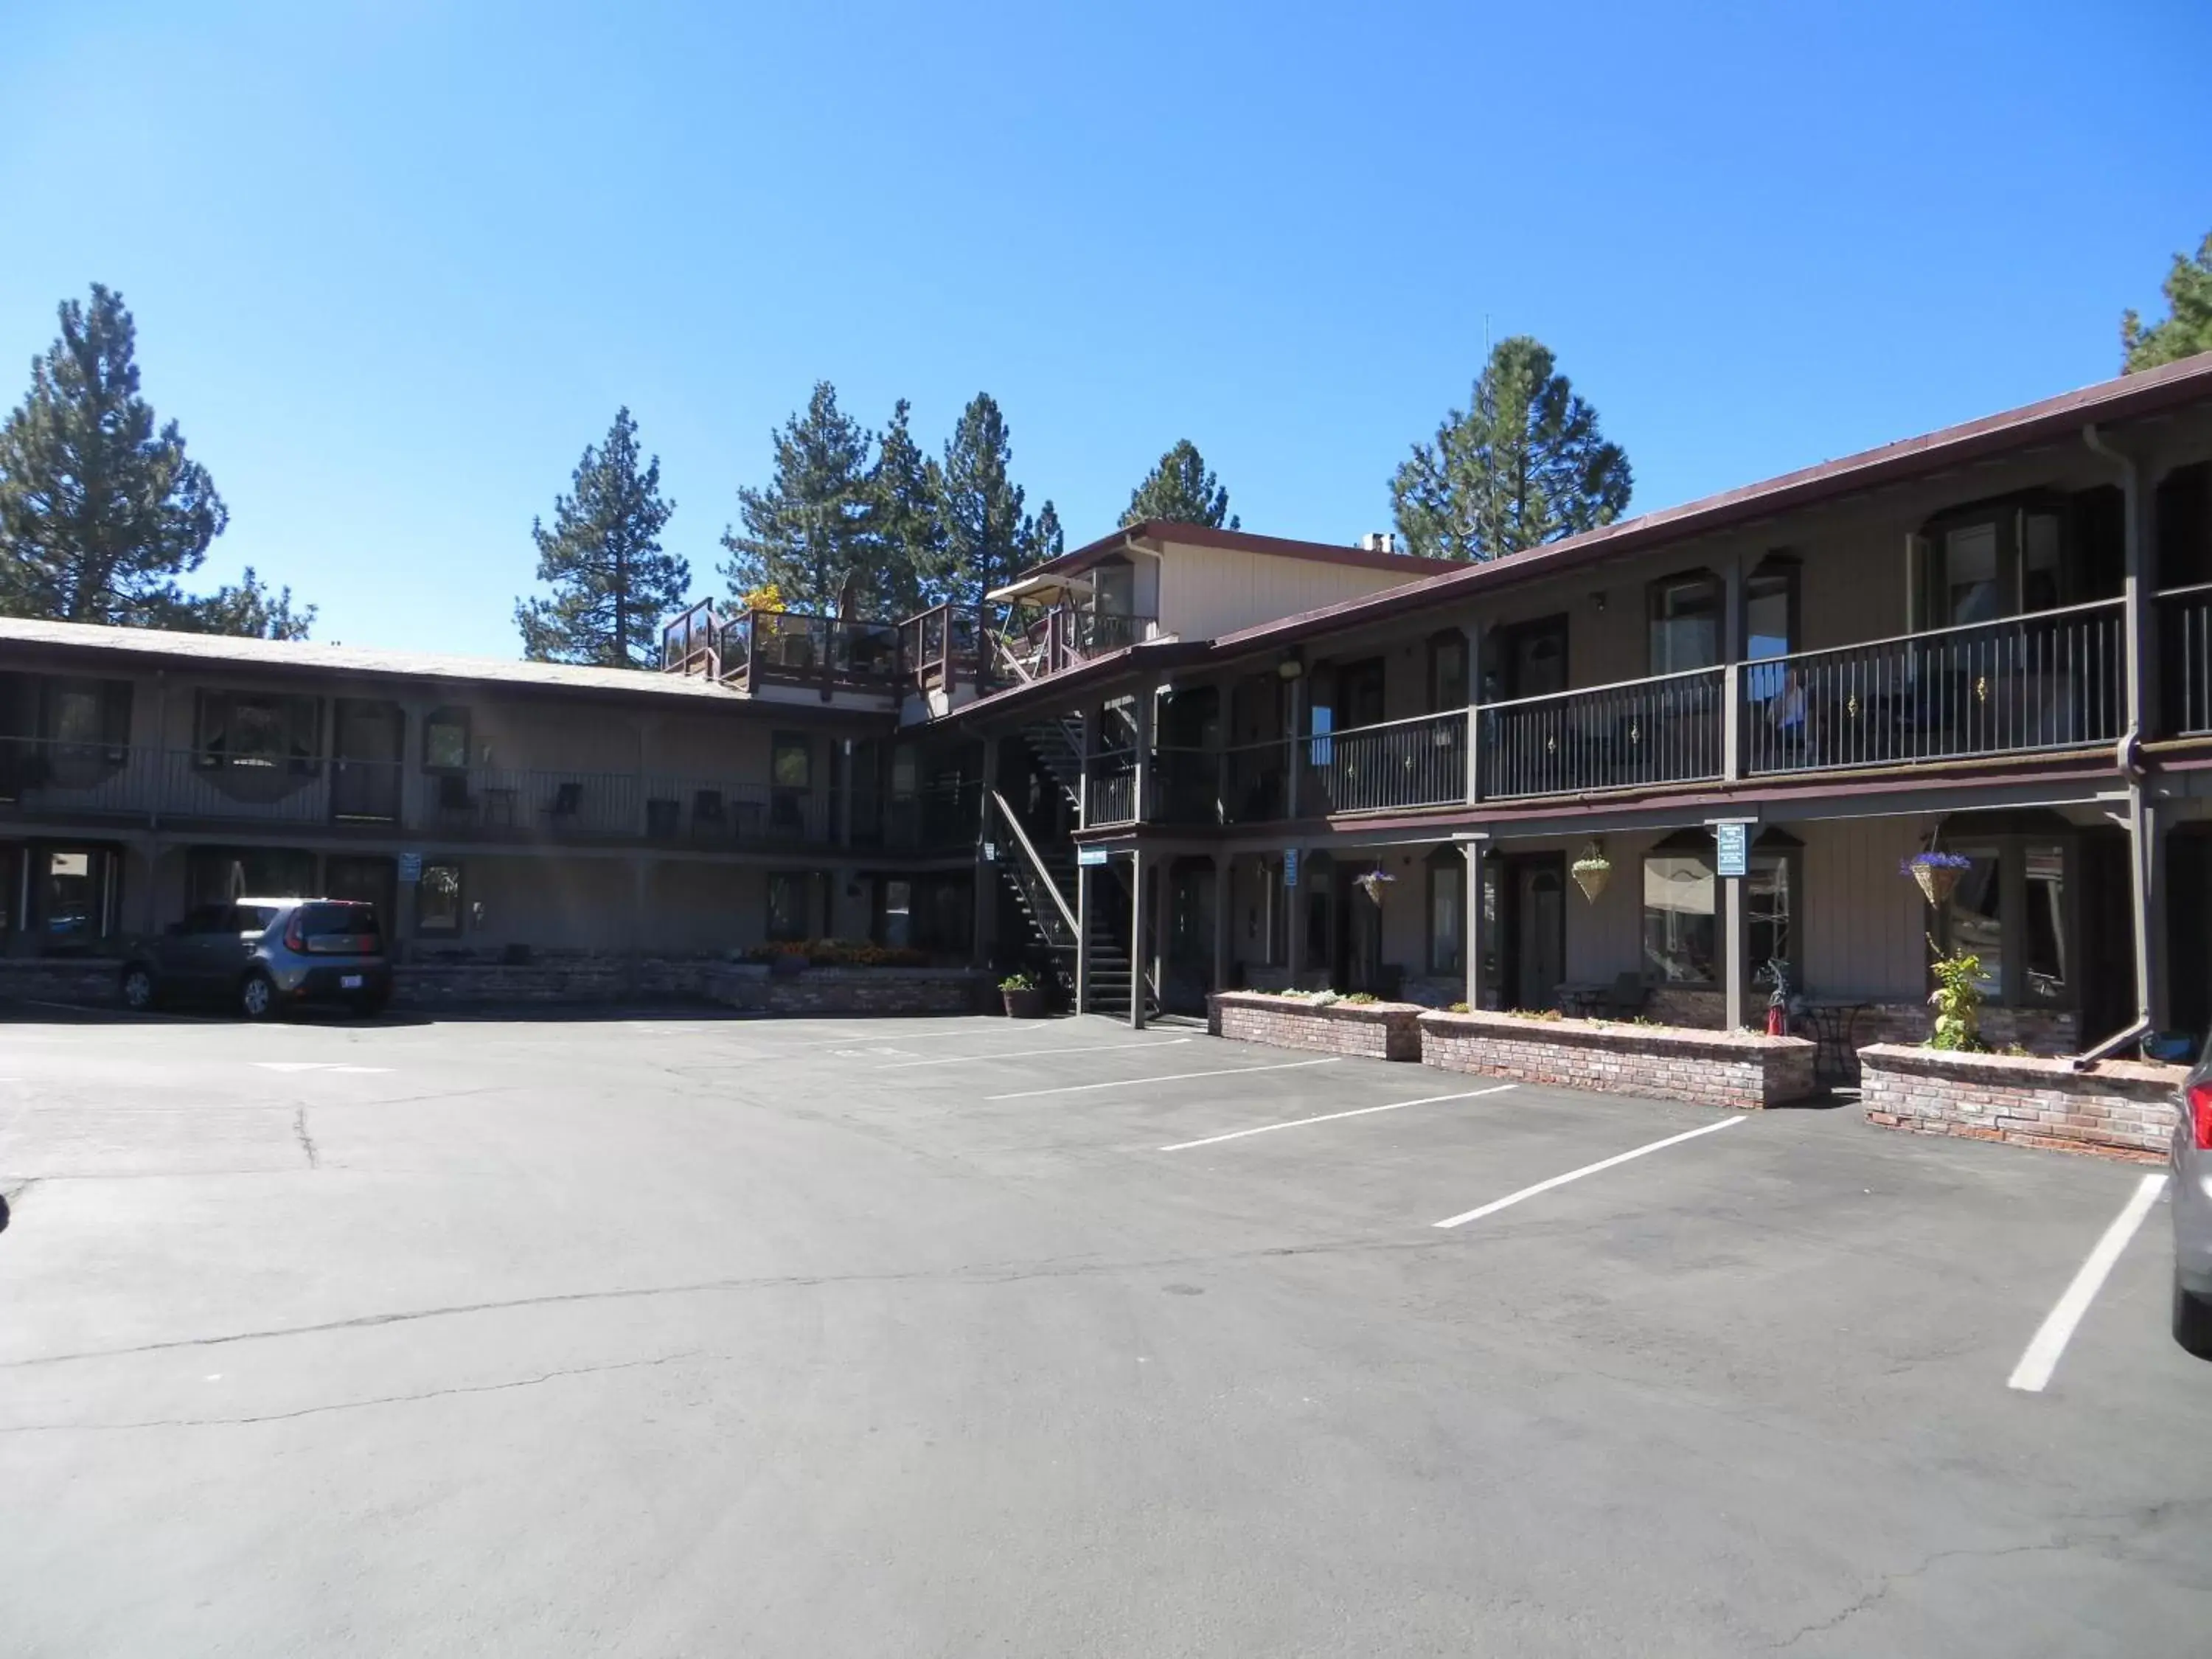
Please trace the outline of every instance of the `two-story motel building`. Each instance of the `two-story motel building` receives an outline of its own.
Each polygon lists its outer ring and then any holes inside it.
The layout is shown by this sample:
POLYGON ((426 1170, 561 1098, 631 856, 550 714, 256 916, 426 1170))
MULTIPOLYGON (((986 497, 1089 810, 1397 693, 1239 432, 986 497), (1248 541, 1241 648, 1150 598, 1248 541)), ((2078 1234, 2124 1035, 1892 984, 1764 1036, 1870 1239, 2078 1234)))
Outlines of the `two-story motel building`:
POLYGON ((1472 567, 1180 525, 1135 525, 1024 574, 981 617, 944 607, 896 623, 695 610, 670 628, 661 676, 12 622, 0 623, 0 896, 11 951, 105 952, 210 895, 317 889, 379 900, 407 953, 717 952, 774 937, 869 936, 963 958, 1050 966, 1086 1010, 1196 1009, 1208 988, 1295 983, 1530 1008, 1600 997, 1685 1024, 1755 1018, 1773 957, 1816 1004, 1850 1009, 1860 1037, 1923 1027, 1930 941, 1983 957, 1996 1036, 2070 1053, 2149 1025, 2201 1031, 2212 1023, 2212 357, 2198 357, 1472 567), (1971 861, 1940 909, 1899 872, 1903 859, 1936 847, 1971 861), (1741 826, 1742 873, 1719 863, 1722 825, 1741 826))

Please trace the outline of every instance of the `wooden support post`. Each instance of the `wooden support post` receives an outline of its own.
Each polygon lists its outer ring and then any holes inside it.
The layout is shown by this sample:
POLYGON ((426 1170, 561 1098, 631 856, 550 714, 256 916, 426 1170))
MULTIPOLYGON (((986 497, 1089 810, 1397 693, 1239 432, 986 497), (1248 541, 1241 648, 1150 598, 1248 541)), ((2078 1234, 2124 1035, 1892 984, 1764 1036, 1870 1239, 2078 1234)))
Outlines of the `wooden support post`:
POLYGON ((1212 855, 1214 902, 1212 921, 1212 963, 1209 989, 1217 993, 1228 989, 1230 928, 1233 913, 1233 859, 1218 852, 1212 855))
POLYGON ((1144 1029, 1146 974, 1149 960, 1146 940, 1146 909, 1145 887, 1146 862, 1142 847, 1132 846, 1128 855, 1131 897, 1129 941, 1129 995, 1128 1024, 1132 1030, 1144 1029))
MULTIPOLYGON (((1291 988, 1297 989, 1303 965, 1304 944, 1300 899, 1301 889, 1290 881, 1290 858, 1286 858, 1283 896, 1285 927, 1285 965, 1291 988)), ((1291 856, 1302 864, 1304 856, 1292 848, 1291 856)), ((1297 871, 1298 877, 1303 881, 1304 871, 1297 871)))
POLYGON ((1132 823, 1141 823, 1148 820, 1152 808, 1152 753, 1157 694, 1152 688, 1140 687, 1133 699, 1133 751, 1132 778, 1132 823))
POLYGON ((1091 948, 1093 866, 1079 862, 1076 871, 1076 894, 1074 986, 1074 1012, 1079 1015, 1089 1012, 1091 998, 1091 948))
POLYGON ((1480 801, 1482 787, 1480 758, 1481 720, 1480 712, 1483 672, 1482 658, 1483 634, 1479 623, 1468 623, 1463 629, 1468 677, 1465 746, 1465 801, 1471 805, 1480 801))
POLYGON ((1076 808, 1076 822, 1079 829, 1087 828, 1090 823, 1091 765, 1096 742, 1097 719, 1096 704, 1086 704, 1079 714, 1079 773, 1076 808))
POLYGON ((1465 860, 1462 932, 1464 1000, 1470 1011, 1481 1009, 1483 969, 1489 942, 1484 923, 1483 888, 1487 839, 1478 836, 1462 842, 1465 860))
POLYGON ((1000 741, 995 738, 985 739, 982 750, 973 884, 973 935, 971 957, 976 967, 991 966, 997 942, 1000 884, 997 863, 988 854, 998 852, 993 841, 994 813, 991 802, 998 787, 1000 741))
POLYGON ((1307 684, 1303 675, 1289 682, 1289 691, 1285 702, 1286 714, 1286 763, 1285 769, 1284 817, 1289 821, 1299 816, 1302 773, 1306 750, 1302 731, 1306 714, 1307 684))

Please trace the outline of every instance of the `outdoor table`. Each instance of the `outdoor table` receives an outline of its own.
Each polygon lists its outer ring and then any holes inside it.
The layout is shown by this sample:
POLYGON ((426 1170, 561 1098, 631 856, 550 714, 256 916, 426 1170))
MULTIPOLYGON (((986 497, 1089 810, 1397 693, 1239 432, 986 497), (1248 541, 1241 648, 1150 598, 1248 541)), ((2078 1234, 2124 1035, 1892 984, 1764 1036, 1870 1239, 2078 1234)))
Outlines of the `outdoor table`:
POLYGON ((1801 1003, 1816 1033, 1815 1080, 1832 1084, 1856 1080, 1856 1072, 1854 1027, 1857 1018, 1871 1004, 1865 1000, 1842 998, 1808 998, 1801 1003))

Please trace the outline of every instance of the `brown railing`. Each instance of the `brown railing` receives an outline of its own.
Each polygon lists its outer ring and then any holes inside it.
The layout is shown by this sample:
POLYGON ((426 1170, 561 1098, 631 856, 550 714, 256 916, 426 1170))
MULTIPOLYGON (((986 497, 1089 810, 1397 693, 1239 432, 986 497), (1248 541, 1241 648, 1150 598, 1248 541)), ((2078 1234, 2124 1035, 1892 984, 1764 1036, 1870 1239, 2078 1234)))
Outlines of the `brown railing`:
POLYGON ((2125 719, 2121 601, 2112 600, 1824 651, 1803 653, 1742 665, 1746 771, 1753 775, 1898 764, 2102 744, 2117 740, 2125 719))
POLYGON ((1001 674, 1016 682, 1026 684, 1148 638, 1158 619, 1149 616, 1097 611, 1064 605, 1037 611, 1012 610, 991 642, 994 665, 1001 674))
POLYGON ((1485 705, 1479 710, 1482 747, 1479 780, 1484 799, 1568 794, 1617 787, 1682 783, 1719 778, 1723 773, 1723 669, 1713 668, 1485 705))
POLYGON ((1136 803, 1133 755, 1125 754, 1104 754, 1094 758, 1093 769, 1088 780, 1087 808, 1085 819, 1086 828, 1127 823, 1134 821, 1136 803))
POLYGON ((240 756, 215 752, 0 738, 0 822, 329 826, 364 834, 408 832, 452 839, 504 841, 684 840, 697 842, 824 842, 836 834, 823 793, 723 779, 647 773, 477 767, 417 770, 403 763, 326 757, 240 756))
POLYGON ((722 625, 711 600, 697 602, 662 628, 661 665, 664 672, 720 679, 722 672, 719 656, 722 625))
POLYGON ((1310 736, 1302 740, 1304 759, 1301 781, 1301 813, 1318 815, 1458 803, 1466 800, 1468 717, 1465 709, 1310 736))
POLYGON ((2160 724, 2164 735, 2202 735, 2212 732, 2212 583, 2166 591, 2158 597, 2160 681, 2164 689, 2160 724))
POLYGON ((978 688, 982 684, 985 658, 982 623, 975 612, 948 603, 920 613, 898 625, 902 673, 916 690, 955 690, 962 682, 978 688))

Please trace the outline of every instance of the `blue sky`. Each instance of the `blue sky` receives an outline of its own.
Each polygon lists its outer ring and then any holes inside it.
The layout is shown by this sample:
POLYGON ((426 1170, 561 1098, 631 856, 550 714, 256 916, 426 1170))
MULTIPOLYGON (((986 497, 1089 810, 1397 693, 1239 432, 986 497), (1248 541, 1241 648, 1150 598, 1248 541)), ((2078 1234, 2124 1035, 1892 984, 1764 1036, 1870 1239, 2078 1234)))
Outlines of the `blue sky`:
POLYGON ((708 592, 738 484, 766 480, 769 433, 823 376, 872 424, 903 394, 932 447, 979 388, 1001 401, 1030 501, 1055 498, 1073 542, 1109 530, 1141 473, 1178 436, 1198 442, 1251 530, 1343 541, 1388 524, 1390 471, 1468 391, 1488 329, 1545 339, 1635 465, 1635 510, 1650 509, 2106 377, 2124 305, 2154 312, 2168 258, 2212 230, 2212 130, 2204 105, 2212 10, 2187 0, 2131 4, 1395 6, 474 5, 437 0, 182 6, 19 0, 0 9, 0 404, 19 401, 59 301, 98 279, 121 289, 138 319, 146 392, 210 469, 233 513, 204 579, 252 563, 321 605, 320 638, 514 655, 513 602, 532 579, 530 526, 626 402, 679 506, 666 538, 708 592))

